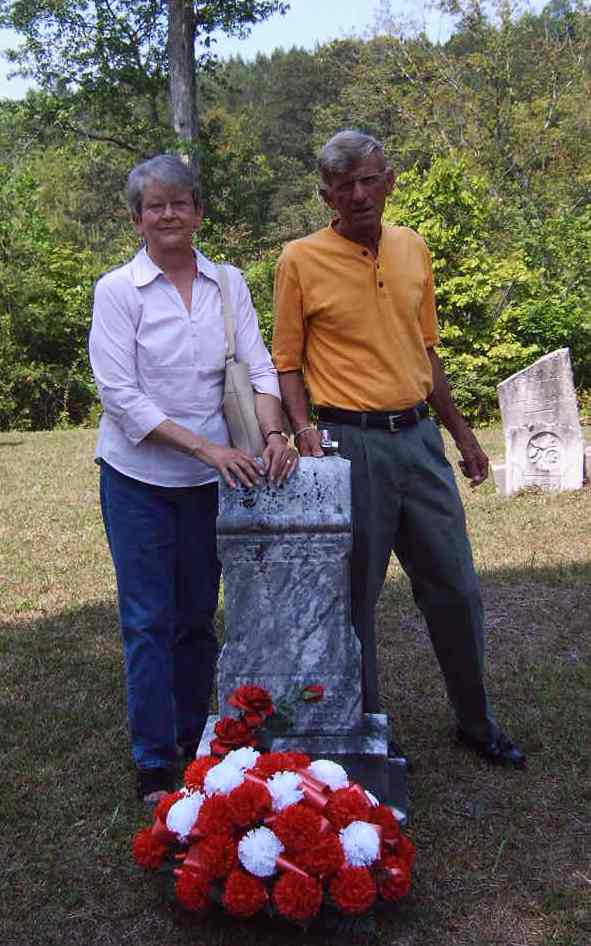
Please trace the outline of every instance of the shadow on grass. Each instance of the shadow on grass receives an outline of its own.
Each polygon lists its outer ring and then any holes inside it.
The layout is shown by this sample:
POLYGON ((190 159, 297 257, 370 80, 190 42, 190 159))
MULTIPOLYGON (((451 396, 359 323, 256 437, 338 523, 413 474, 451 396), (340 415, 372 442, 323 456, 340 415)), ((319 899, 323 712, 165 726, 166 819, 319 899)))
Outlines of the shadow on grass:
POLYGON ((26 441, 22 440, 17 440, 19 441, 0 441, 0 448, 9 447, 21 446, 26 441))
MULTIPOLYGON (((489 688, 496 711, 509 732, 526 746, 530 757, 528 773, 493 770, 454 747, 449 735, 451 720, 427 634, 403 578, 388 580, 379 607, 380 666, 384 701, 417 765, 411 780, 413 837, 419 851, 414 893, 393 916, 379 918, 376 943, 401 946, 489 946, 512 943, 573 945, 590 942, 589 878, 591 794, 587 738, 591 722, 590 622, 591 594, 590 570, 582 567, 565 570, 500 569, 485 575, 482 582, 489 629, 489 688)), ((136 869, 129 852, 130 837, 148 818, 134 798, 126 730, 120 641, 115 607, 108 603, 84 606, 49 617, 0 624, 3 683, 0 734, 3 763, 3 782, 0 898, 6 907, 0 924, 2 946, 117 946, 188 946, 195 943, 228 946, 240 939, 242 946, 321 942, 313 933, 207 921, 200 926, 187 925, 163 902, 157 880, 136 869)))

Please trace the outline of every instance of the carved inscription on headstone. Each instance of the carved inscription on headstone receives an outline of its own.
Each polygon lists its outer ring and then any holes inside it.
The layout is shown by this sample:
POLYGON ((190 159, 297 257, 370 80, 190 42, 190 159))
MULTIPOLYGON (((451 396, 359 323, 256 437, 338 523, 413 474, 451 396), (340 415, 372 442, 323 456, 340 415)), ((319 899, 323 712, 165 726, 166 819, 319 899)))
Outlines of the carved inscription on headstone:
POLYGON ((231 490, 221 484, 218 524, 218 548, 223 567, 226 641, 220 657, 218 693, 222 715, 230 710, 225 701, 234 688, 244 682, 261 684, 278 700, 294 685, 322 683, 326 693, 321 703, 299 705, 293 732, 351 733, 362 729, 362 707, 360 645, 351 624, 349 585, 349 560, 351 544, 350 477, 349 462, 335 457, 319 460, 303 458, 295 475, 278 489, 268 486, 250 490, 231 490))
POLYGON ((495 468, 495 477, 499 490, 504 475, 504 492, 509 495, 525 488, 535 486, 552 491, 573 490, 581 487, 583 478, 583 440, 578 414, 569 350, 564 348, 544 356, 529 367, 507 379, 498 386, 499 400, 504 428, 506 452, 505 469, 495 468))

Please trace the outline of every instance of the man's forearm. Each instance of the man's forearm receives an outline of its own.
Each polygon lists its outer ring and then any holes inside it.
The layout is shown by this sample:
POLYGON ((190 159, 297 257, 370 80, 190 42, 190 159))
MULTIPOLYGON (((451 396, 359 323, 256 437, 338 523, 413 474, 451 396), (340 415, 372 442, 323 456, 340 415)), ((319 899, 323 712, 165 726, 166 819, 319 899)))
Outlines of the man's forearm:
POLYGON ((433 376, 433 390, 429 398, 429 402, 443 424, 451 434, 463 458, 460 464, 463 473, 471 482, 471 486, 477 486, 486 479, 488 472, 488 458, 480 446, 471 428, 455 406, 448 382, 438 357, 430 347, 427 351, 431 364, 433 376))
POLYGON ((279 372, 279 381, 283 406, 294 432, 309 424, 310 410, 309 400, 301 371, 279 372))
POLYGON ((453 437, 457 444, 470 428, 465 420, 458 410, 453 400, 449 384, 438 356, 430 347, 427 351, 431 365, 433 377, 433 391, 428 399, 429 403, 443 424, 453 437))
POLYGON ((323 457, 324 453, 320 445, 320 434, 310 422, 310 407, 309 400, 301 371, 279 372, 279 380, 284 408, 287 414, 294 433, 296 446, 302 456, 323 457))

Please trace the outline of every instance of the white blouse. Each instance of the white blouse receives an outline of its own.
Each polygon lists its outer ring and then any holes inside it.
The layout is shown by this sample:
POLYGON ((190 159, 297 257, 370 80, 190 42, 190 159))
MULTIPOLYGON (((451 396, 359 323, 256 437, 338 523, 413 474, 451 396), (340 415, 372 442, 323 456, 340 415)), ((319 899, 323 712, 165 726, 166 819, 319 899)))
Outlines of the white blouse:
MULTIPOLYGON (((142 249, 130 262, 102 276, 96 285, 89 347, 91 363, 104 411, 100 424, 96 453, 97 460, 102 458, 121 473, 147 483, 170 487, 201 485, 218 479, 216 470, 167 446, 146 441, 145 436, 167 418, 220 445, 230 444, 222 410, 225 358, 224 322, 216 266, 196 249, 197 273, 193 286, 191 313, 187 312, 178 290, 142 249)), ((248 287, 238 269, 227 265, 231 301, 234 309, 236 360, 248 363, 251 380, 256 391, 280 397, 277 375, 260 334, 248 287)))

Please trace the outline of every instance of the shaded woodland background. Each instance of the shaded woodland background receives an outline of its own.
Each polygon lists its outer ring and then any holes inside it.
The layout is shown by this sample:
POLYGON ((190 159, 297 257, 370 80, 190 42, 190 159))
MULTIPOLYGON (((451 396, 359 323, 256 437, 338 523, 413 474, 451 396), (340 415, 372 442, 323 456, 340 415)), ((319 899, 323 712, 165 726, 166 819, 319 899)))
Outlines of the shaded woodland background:
MULTIPOLYGON (((325 139, 341 127, 358 127, 383 139, 397 176, 397 187, 387 209, 388 220, 419 229, 433 252, 442 335, 441 354, 461 408, 476 422, 495 417, 497 383, 549 350, 569 345, 583 410, 591 400, 591 3, 554 0, 536 14, 508 1, 445 0, 454 25, 448 41, 434 44, 424 33, 396 21, 386 0, 377 7, 368 36, 335 40, 310 52, 296 48, 244 60, 218 61, 212 53, 211 29, 225 18, 228 31, 236 32, 280 9, 281 4, 220 0, 196 5, 201 13, 197 67, 199 145, 207 212, 199 244, 213 259, 231 261, 245 270, 266 339, 270 341, 273 267, 282 244, 324 224, 328 218, 316 195, 315 155, 325 139)), ((98 406, 86 355, 93 283, 100 273, 129 257, 137 247, 123 197, 129 167, 143 158, 178 145, 170 120, 166 81, 168 65, 161 1, 0 0, 0 24, 18 29, 23 45, 14 65, 35 78, 40 88, 21 101, 0 100, 0 430, 96 425, 98 406)))

